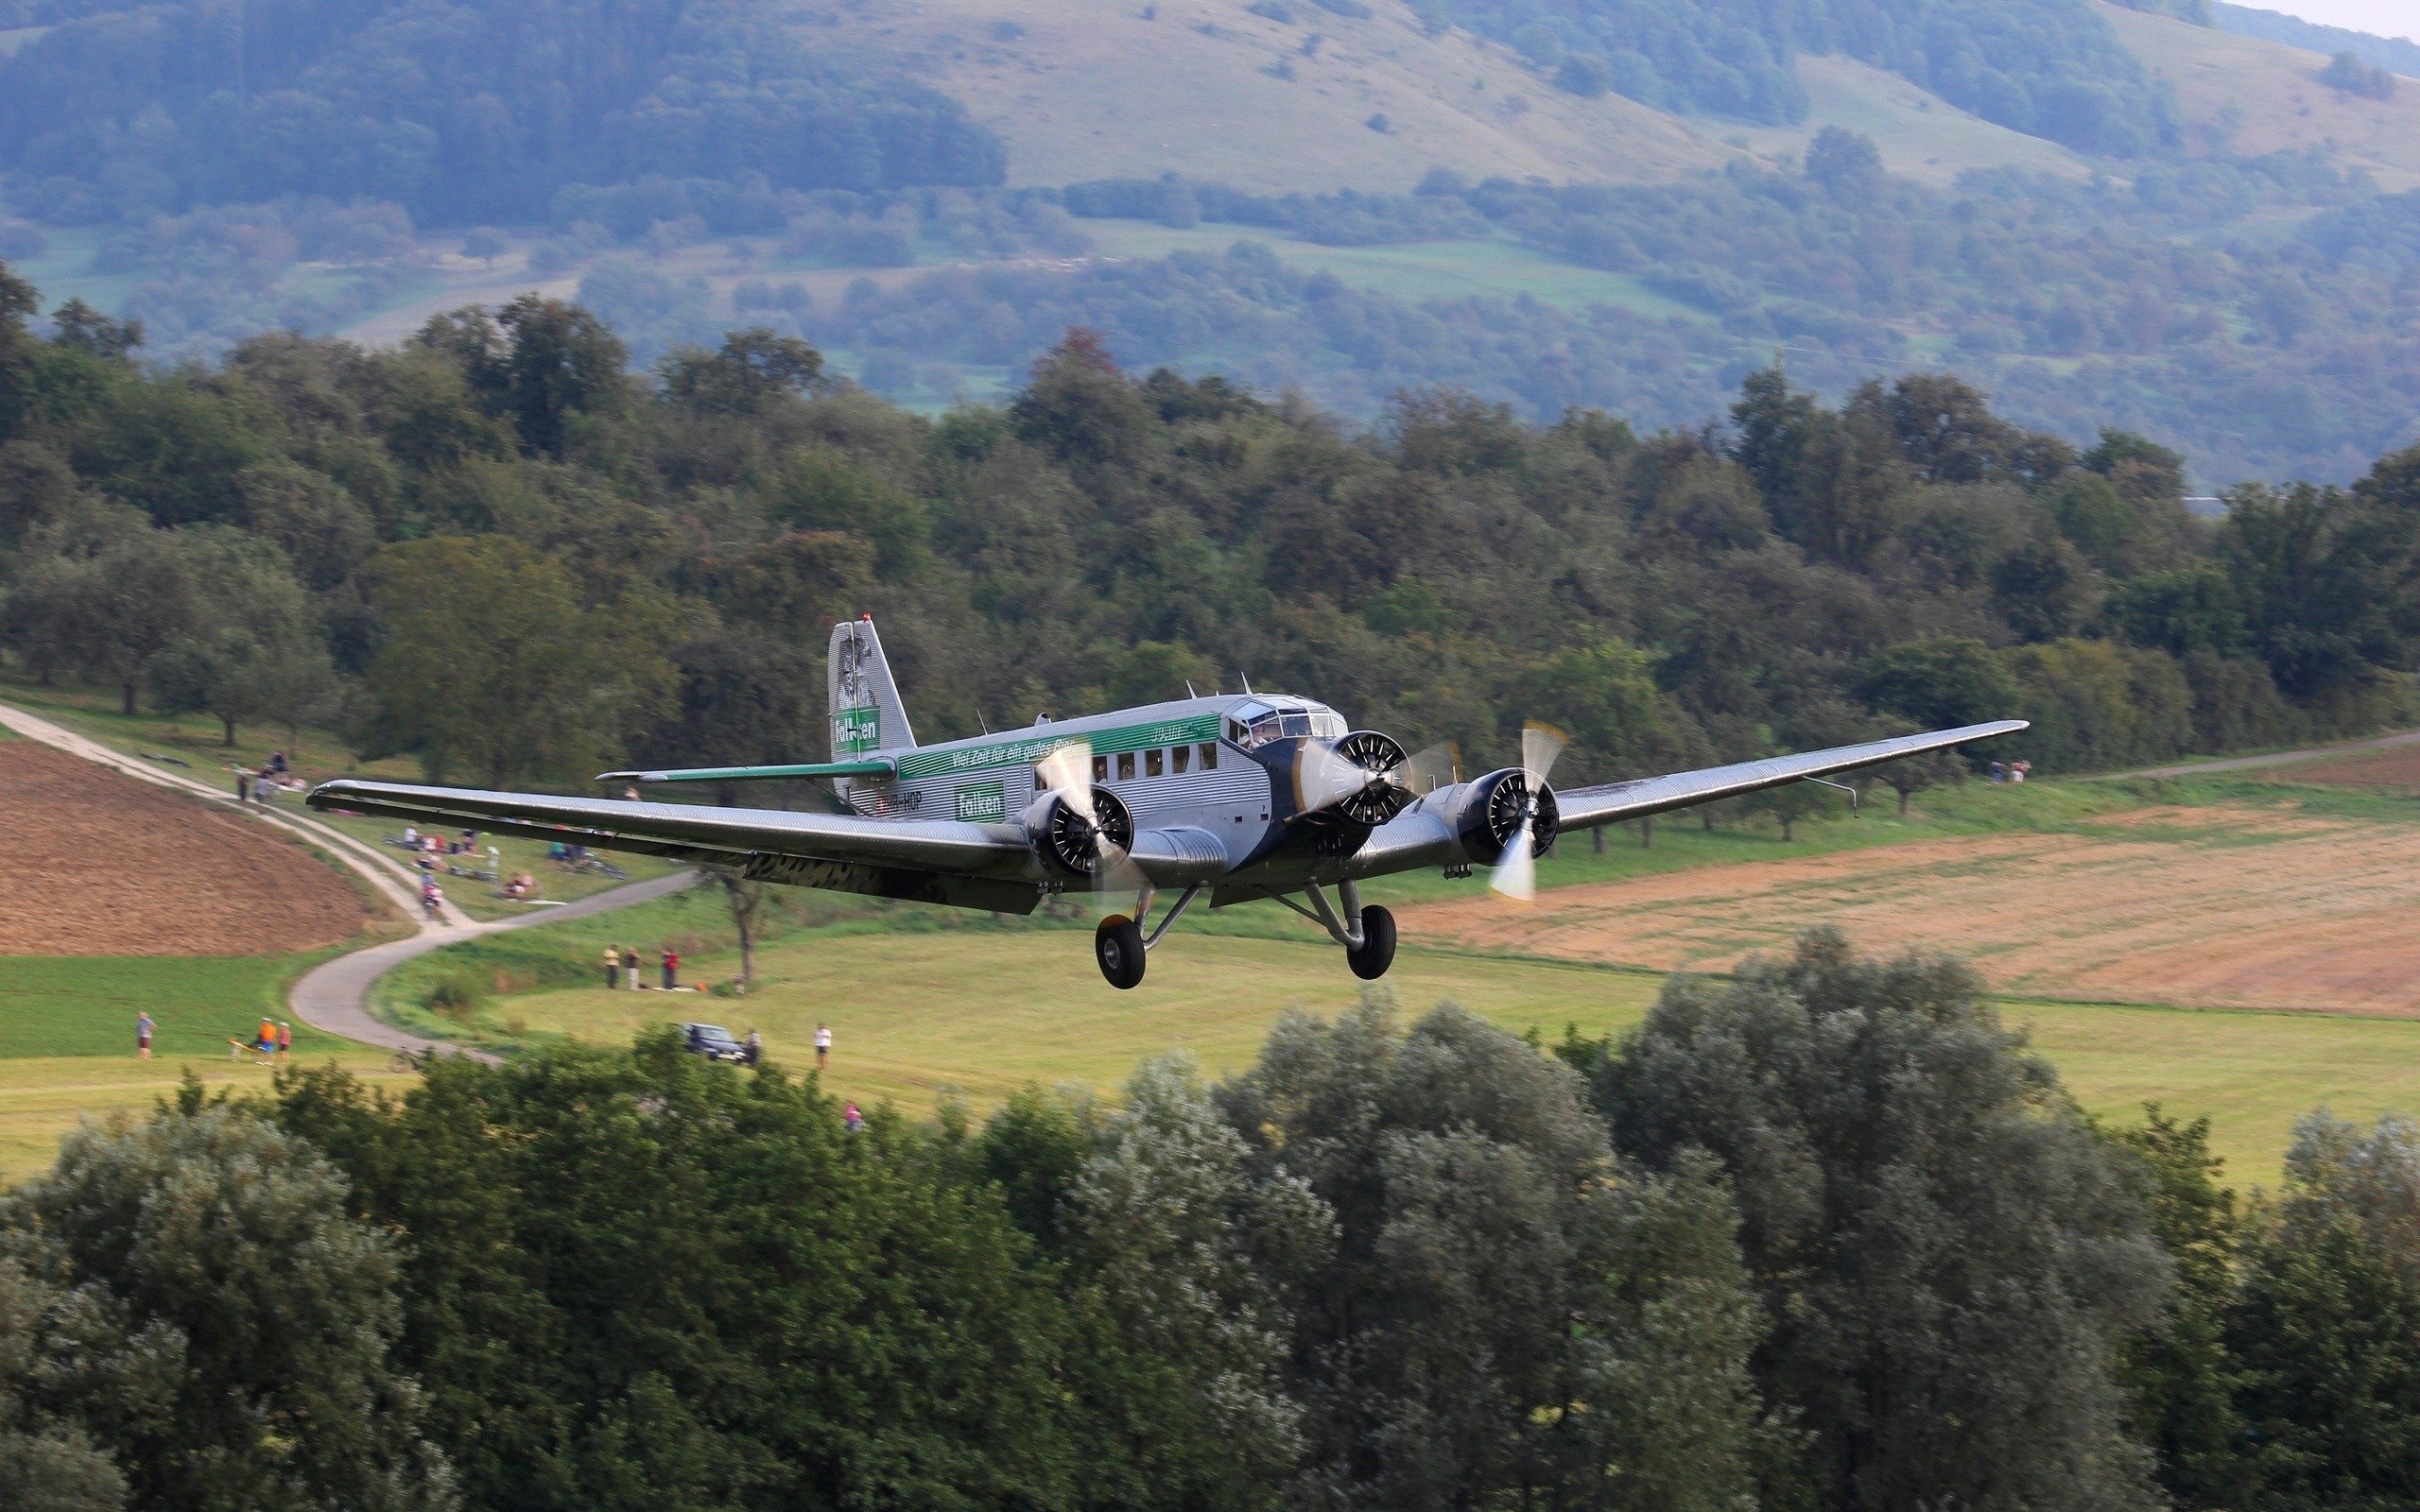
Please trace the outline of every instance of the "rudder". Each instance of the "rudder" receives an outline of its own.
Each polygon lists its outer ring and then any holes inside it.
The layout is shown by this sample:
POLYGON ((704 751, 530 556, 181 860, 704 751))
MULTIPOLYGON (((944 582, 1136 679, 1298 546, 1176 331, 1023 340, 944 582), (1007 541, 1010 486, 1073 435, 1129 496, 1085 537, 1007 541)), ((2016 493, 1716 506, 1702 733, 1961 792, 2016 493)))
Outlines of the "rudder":
POLYGON ((870 615, 834 626, 828 655, 828 705, 831 721, 831 759, 839 762, 914 746, 917 742, 870 615))

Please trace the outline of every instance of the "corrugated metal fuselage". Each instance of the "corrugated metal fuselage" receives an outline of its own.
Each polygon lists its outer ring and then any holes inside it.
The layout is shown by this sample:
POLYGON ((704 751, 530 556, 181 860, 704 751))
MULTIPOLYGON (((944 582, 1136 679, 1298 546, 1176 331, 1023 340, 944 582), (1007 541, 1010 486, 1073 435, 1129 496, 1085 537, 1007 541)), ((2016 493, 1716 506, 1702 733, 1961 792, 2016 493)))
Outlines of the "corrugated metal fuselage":
POLYGON ((1294 889, 1315 874, 1331 873, 1372 832, 1326 813, 1303 816, 1297 771, 1308 735, 1248 744, 1232 713, 1255 709, 1319 709, 1304 700, 1270 696, 1230 695, 1162 703, 940 744, 881 753, 898 766, 894 779, 851 778, 837 785, 852 807, 872 816, 991 822, 1015 821, 1048 800, 1036 765, 1058 747, 1080 740, 1092 748, 1095 783, 1115 794, 1132 816, 1136 832, 1186 828, 1209 833, 1226 851, 1228 871, 1219 882, 1223 902, 1259 895, 1261 887, 1294 889))

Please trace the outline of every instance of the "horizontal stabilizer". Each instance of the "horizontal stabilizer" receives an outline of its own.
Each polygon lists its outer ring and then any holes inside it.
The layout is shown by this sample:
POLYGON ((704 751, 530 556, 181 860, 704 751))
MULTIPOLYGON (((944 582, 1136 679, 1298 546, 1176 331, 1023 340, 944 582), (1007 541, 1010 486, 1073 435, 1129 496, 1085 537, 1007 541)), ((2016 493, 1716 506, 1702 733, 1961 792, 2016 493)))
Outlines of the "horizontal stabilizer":
POLYGON ((796 765, 608 772, 596 777, 598 782, 666 783, 856 777, 888 777, 895 775, 896 764, 889 758, 870 758, 851 761, 796 765))

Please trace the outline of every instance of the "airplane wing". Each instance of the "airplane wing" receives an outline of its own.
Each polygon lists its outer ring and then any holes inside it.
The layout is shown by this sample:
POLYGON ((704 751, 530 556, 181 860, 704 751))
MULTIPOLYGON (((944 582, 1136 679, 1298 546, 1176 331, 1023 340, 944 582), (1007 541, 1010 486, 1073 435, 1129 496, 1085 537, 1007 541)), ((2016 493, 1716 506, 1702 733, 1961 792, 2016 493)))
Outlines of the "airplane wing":
POLYGON ((452 827, 661 856, 686 863, 728 867, 752 878, 1016 913, 1030 913, 1040 895, 1028 874, 1031 851, 1023 830, 1011 825, 589 799, 337 779, 318 786, 306 801, 316 809, 341 809, 452 827))
POLYGON ((1730 798, 1803 780, 1831 776, 2027 729, 2028 721, 2003 720, 1805 753, 1769 758, 1701 770, 1555 792, 1561 830, 1592 828, 1730 798))

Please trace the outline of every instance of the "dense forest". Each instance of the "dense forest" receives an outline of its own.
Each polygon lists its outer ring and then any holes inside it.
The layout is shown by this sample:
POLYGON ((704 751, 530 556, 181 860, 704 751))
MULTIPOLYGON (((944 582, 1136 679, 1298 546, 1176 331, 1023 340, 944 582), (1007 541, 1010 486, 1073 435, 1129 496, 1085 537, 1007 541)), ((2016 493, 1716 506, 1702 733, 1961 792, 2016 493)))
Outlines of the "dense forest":
POLYGON ((1182 1053, 1141 1064, 1115 1101, 1029 1087, 979 1125, 956 1104, 920 1125, 885 1107, 855 1132, 814 1080, 700 1062, 667 1030, 625 1050, 555 1049, 498 1066, 444 1057, 399 1100, 330 1069, 280 1071, 273 1093, 213 1102, 192 1079, 173 1105, 70 1135, 55 1168, 0 1198, 0 1503, 46 1512, 269 1507, 354 1512, 731 1512, 788 1507, 1213 1512, 1297 1509, 1892 1512, 1949 1505, 1987 1512, 2293 1512, 2400 1505, 2420 1475, 2420 1133, 2393 1119, 2364 1131, 2317 1113, 2301 1124, 2279 1193, 2238 1203, 2194 1121, 2094 1125, 1954 961, 1859 959, 1831 933, 1722 982, 1679 979, 1622 1042, 1519 1039, 1448 1005, 1402 1025, 1382 994, 1328 1023, 1289 1012, 1242 1072, 1214 1084, 1182 1053))
POLYGON ((338 6, 264 0, 231 7, 199 0, 126 9, 89 0, 0 0, 0 26, 38 24, 50 28, 0 60, 0 168, 15 178, 17 208, 44 220, 74 225, 293 196, 391 201, 434 225, 520 220, 569 183, 611 184, 657 173, 811 189, 999 183, 1006 168, 1003 145, 950 100, 903 77, 885 61, 810 47, 766 7, 691 0, 554 0, 538 5, 479 0, 436 6, 368 0, 338 6))
POLYGON ((1009 403, 923 419, 827 373, 814 348, 762 329, 668 353, 642 382, 613 332, 581 308, 534 298, 441 318, 391 352, 277 335, 241 343, 222 367, 157 371, 132 362, 141 333, 76 307, 43 339, 26 323, 37 296, 11 278, 0 330, 0 635, 27 673, 118 687, 126 705, 206 710, 228 723, 334 723, 367 755, 411 751, 438 779, 575 782, 627 757, 663 765, 789 760, 822 747, 821 645, 834 617, 877 613, 920 729, 936 735, 1253 679, 1322 695, 1357 722, 1495 761, 1528 717, 1571 730, 1575 781, 2009 714, 2033 719, 2020 752, 2057 771, 2364 730, 2410 711, 2420 622, 2420 450, 2388 456, 2350 490, 2298 484, 2238 489, 2217 525, 2187 515, 2179 455, 2116 429, 2086 451, 2011 424, 1947 375, 1867 383, 1834 409, 1770 369, 1746 378, 1723 425, 1644 434, 1603 411, 1574 408, 1545 427, 1447 387, 1401 393, 1369 430, 1217 380, 1122 372, 1092 332, 1071 332, 1009 403))
MULTIPOLYGON (((1571 404, 1608 406, 1650 424, 1697 422, 1780 347, 1803 380, 1837 395, 1867 374, 1951 364, 1991 387, 2005 410, 2087 445, 2098 425, 2120 425, 2187 452, 2204 489, 2280 474, 2350 479, 2381 451, 2409 443, 2420 388, 2420 194, 2383 195, 2317 161, 2285 154, 2139 169, 2127 187, 2004 172, 1968 174, 1949 192, 1883 174, 1871 142, 1834 128, 1820 135, 1801 172, 1735 171, 1693 184, 1625 188, 1473 183, 1439 172, 1416 195, 1245 196, 1212 185, 1142 180, 1072 185, 1056 198, 1070 214, 1233 224, 1330 244, 1369 245, 1496 233, 1629 279, 1663 309, 1621 299, 1575 312, 1529 299, 1399 300, 1282 264, 1260 249, 1102 264, 1076 272, 970 267, 789 317, 796 333, 909 377, 912 365, 1022 365, 1072 323, 1099 328, 1122 361, 1220 371, 1262 388, 1298 387, 1327 405, 1368 417, 1394 388, 1438 381, 1465 387, 1547 422, 1571 404)), ((914 232, 921 211, 912 195, 821 212, 914 232)), ((645 344, 660 327, 645 305, 600 283, 593 301, 645 344)))

